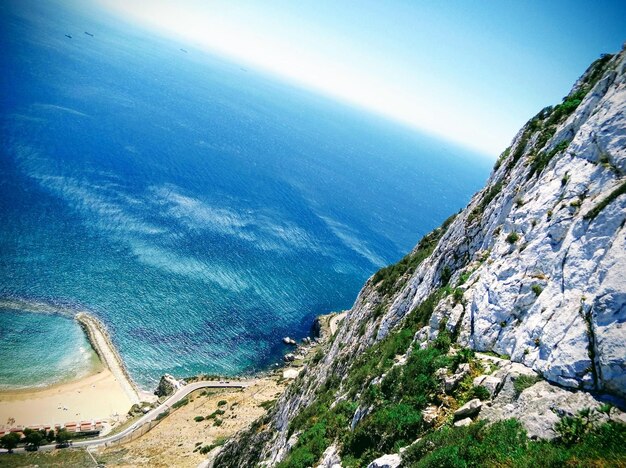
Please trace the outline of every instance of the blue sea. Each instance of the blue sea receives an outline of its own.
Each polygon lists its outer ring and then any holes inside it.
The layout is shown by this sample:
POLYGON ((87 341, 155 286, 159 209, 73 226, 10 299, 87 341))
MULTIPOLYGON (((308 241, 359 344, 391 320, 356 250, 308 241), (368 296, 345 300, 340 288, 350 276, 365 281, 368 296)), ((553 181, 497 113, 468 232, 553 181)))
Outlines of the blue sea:
MULTIPOLYGON (((204 373, 236 374, 263 370, 282 359, 282 336, 307 337, 314 316, 350 307, 365 280, 380 267, 400 259, 423 235, 466 204, 487 178, 490 162, 469 151, 292 85, 275 77, 113 19, 83 3, 12 0, 0 3, 2 50, 0 57, 1 128, 0 155, 0 304, 16 299, 91 311, 106 324, 135 381, 150 390, 164 372, 182 376, 204 373)), ((81 373, 91 359, 62 359, 52 348, 79 355, 86 342, 74 323, 63 316, 5 309, 0 312, 0 388, 39 385, 33 378, 39 368, 49 369, 38 379, 50 382, 81 373)))

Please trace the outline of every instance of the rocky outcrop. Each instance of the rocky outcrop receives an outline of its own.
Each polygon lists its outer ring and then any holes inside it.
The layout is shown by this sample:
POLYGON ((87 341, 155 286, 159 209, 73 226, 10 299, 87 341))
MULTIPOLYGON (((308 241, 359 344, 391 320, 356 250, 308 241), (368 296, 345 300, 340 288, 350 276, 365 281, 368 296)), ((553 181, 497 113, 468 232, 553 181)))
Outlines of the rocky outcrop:
MULTIPOLYGON (((587 71, 560 105, 543 110, 523 127, 497 163, 485 187, 462 212, 425 238, 403 261, 381 274, 374 275, 366 284, 325 350, 325 357, 311 366, 289 387, 262 425, 227 443, 218 458, 222 466, 274 465, 285 457, 298 436, 289 432, 289 422, 315 399, 316 392, 332 380, 341 382, 358 357, 371 345, 386 337, 411 312, 446 286, 449 293, 436 304, 427 326, 416 333, 412 344, 423 347, 445 330, 461 346, 508 356, 496 372, 477 383, 485 387, 494 399, 491 405, 475 403, 480 418, 519 417, 533 435, 549 437, 554 418, 545 412, 549 406, 569 412, 560 401, 570 401, 571 409, 599 402, 581 389, 626 398, 626 356, 624 345, 626 313, 626 178, 626 53, 600 58, 587 71), (517 394, 515 382, 519 378, 531 379, 539 375, 546 379, 517 394)), ((397 366, 407 360, 399 355, 397 366)), ((464 414, 456 419, 468 423, 464 414)))
POLYGON ((172 394, 181 387, 181 383, 179 381, 169 374, 164 374, 161 378, 157 387, 154 393, 157 397, 166 397, 172 394))
POLYGON ((367 468, 397 468, 401 463, 401 459, 400 455, 396 454, 388 454, 378 458, 369 464, 367 468))

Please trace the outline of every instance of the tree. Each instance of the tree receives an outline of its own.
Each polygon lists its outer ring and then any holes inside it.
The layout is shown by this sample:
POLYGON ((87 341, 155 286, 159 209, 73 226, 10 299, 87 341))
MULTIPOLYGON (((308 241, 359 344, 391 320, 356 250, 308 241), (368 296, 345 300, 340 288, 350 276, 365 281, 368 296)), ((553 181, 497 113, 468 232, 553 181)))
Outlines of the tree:
POLYGON ((46 438, 48 442, 51 442, 55 440, 55 434, 54 430, 51 429, 46 435, 46 438))
POLYGON ((62 428, 57 431, 56 438, 57 443, 62 444, 66 442, 70 439, 71 435, 70 434, 65 428, 62 428))
POLYGON ((6 434, 0 438, 0 446, 8 450, 9 453, 12 453, 13 449, 16 448, 20 440, 19 434, 14 432, 9 432, 11 433, 6 434))
POLYGON ((26 447, 35 450, 37 450, 43 441, 44 437, 41 432, 28 429, 25 429, 24 432, 25 437, 26 447))

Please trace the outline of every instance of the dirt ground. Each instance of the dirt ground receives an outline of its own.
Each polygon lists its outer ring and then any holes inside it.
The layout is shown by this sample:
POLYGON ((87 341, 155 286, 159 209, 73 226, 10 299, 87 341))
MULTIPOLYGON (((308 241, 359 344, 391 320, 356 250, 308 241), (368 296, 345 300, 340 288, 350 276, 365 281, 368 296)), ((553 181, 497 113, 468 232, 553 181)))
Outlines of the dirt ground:
POLYGON ((261 378, 256 384, 244 389, 225 389, 205 391, 200 390, 189 395, 189 403, 172 412, 148 433, 133 441, 117 447, 112 447, 95 454, 96 458, 108 466, 130 467, 139 466, 170 467, 195 467, 208 457, 200 452, 200 448, 222 442, 266 412, 265 408, 284 391, 284 384, 278 382, 278 378, 261 378), (200 416, 206 419, 197 422, 193 419, 200 416))

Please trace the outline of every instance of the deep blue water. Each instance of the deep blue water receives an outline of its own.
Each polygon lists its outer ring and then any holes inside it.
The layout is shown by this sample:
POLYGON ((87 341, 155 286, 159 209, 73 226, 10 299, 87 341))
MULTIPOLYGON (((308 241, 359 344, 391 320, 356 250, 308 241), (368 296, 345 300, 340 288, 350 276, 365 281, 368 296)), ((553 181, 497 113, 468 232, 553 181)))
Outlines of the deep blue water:
MULTIPOLYGON (((281 358, 281 336, 306 336, 315 315, 350 307, 363 282, 382 265, 398 260, 427 232, 464 205, 488 176, 488 163, 462 149, 284 83, 279 80, 108 19, 104 14, 72 11, 66 4, 15 0, 0 3, 3 52, 0 56, 1 123, 0 186, 0 299, 16 297, 89 309, 107 324, 135 380, 149 388, 164 371, 182 376, 201 372, 236 373, 260 370, 281 358)), ((6 347, 1 347, 0 361, 23 365, 6 347)), ((46 327, 41 318, 31 318, 37 327, 46 327)))

